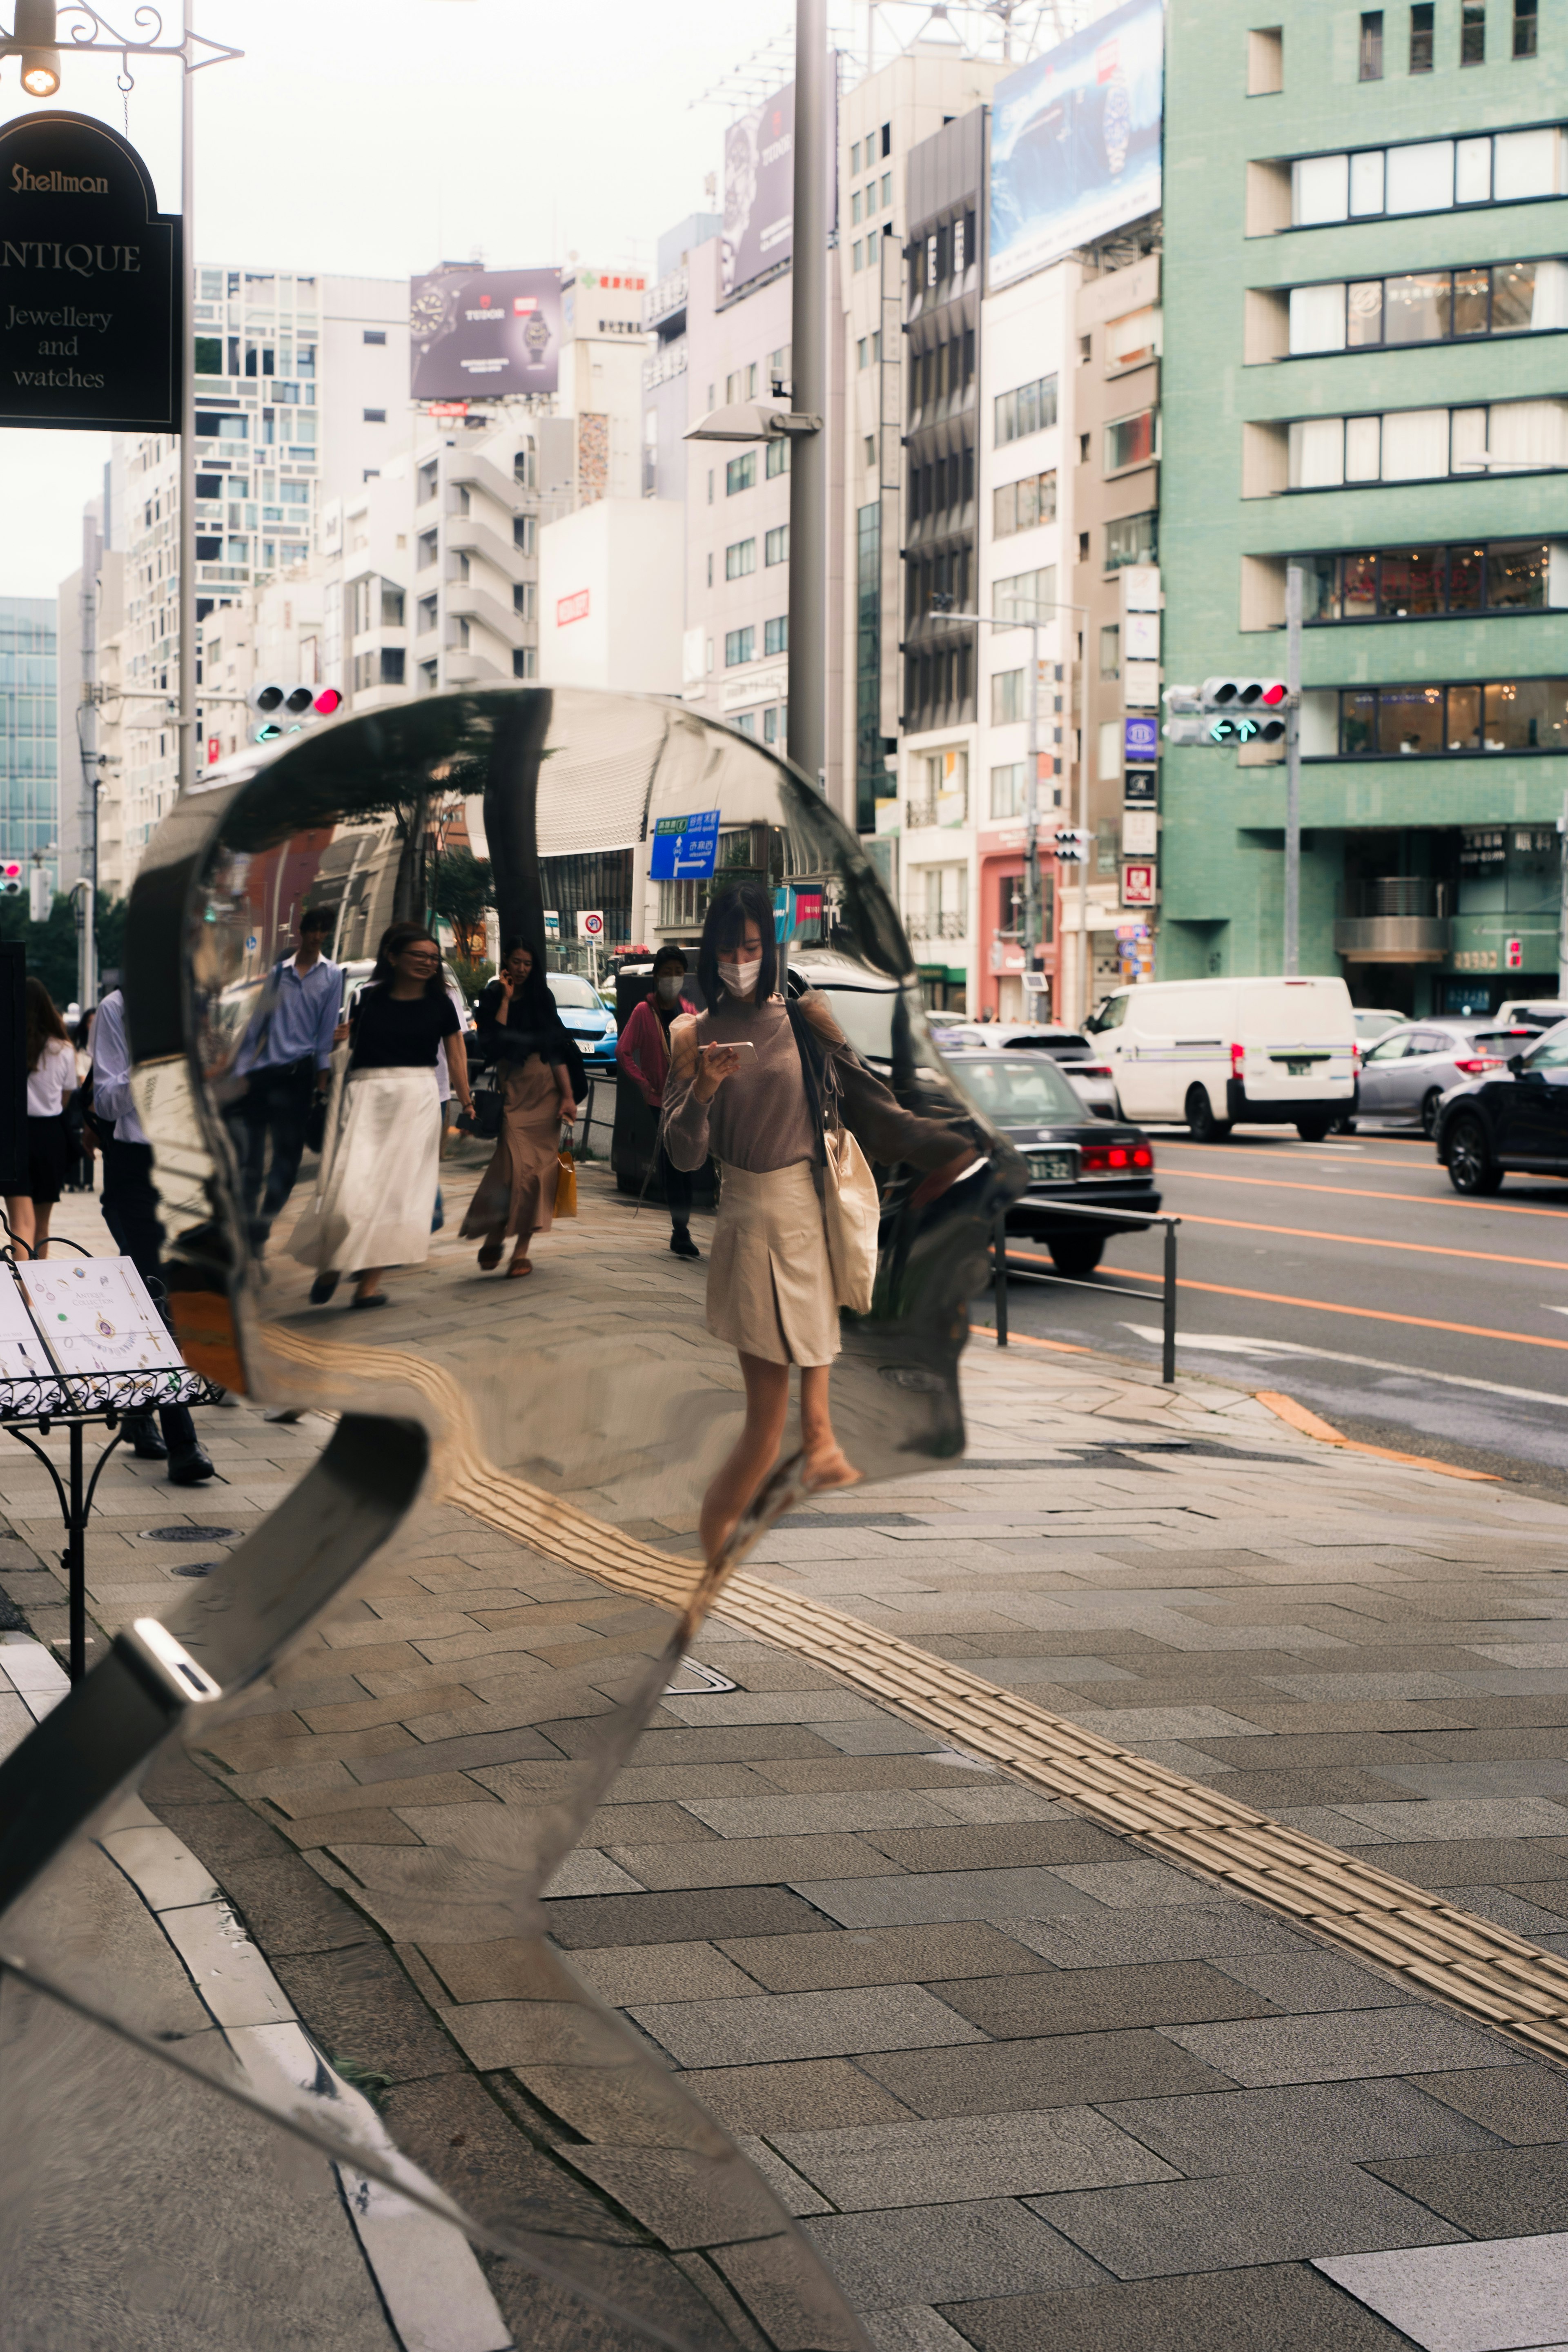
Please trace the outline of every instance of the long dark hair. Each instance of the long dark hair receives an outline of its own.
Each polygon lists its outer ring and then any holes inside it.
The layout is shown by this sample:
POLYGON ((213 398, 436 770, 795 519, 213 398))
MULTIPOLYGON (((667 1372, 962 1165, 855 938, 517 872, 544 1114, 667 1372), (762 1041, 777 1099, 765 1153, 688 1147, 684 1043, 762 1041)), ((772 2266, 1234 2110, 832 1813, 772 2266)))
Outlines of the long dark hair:
POLYGON ((44 983, 35 975, 28 975, 26 985, 26 1048, 27 1071, 34 1072, 39 1067, 47 1042, 56 1039, 70 1044, 68 1033, 44 983))
MULTIPOLYGON (((502 969, 514 952, 523 949, 531 955, 531 966, 528 977, 514 992, 513 1004, 523 1017, 517 1026, 541 1031, 558 1019, 553 997, 549 988, 542 954, 531 940, 519 934, 505 941, 501 960, 502 969)), ((499 989, 500 974, 499 971, 494 984, 499 989)))
POLYGON ((423 924, 406 920, 395 923, 384 930, 378 944, 376 961, 368 985, 387 985, 395 978, 395 958, 412 940, 426 940, 437 948, 437 966, 426 985, 425 995, 429 998, 445 994, 446 984, 440 956, 439 941, 423 924))
POLYGON ((753 1000, 760 1006, 773 995, 777 986, 778 963, 772 895, 757 883, 744 883, 732 886, 715 898, 709 906, 698 954, 698 981, 710 1012, 717 1012, 730 998, 719 971, 720 954, 738 949, 749 922, 756 922, 762 941, 762 966, 753 1000))

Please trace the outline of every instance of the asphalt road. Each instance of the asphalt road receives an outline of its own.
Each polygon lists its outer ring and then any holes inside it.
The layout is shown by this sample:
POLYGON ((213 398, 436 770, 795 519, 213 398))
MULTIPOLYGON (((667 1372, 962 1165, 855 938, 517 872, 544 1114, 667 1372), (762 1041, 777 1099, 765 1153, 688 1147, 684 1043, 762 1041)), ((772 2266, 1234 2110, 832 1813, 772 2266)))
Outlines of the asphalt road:
MULTIPOLYGON (((1226 1141, 1200 1147, 1181 1128, 1150 1129, 1164 1212, 1179 1215, 1178 1366, 1290 1394, 1350 1435, 1520 1475, 1560 1492, 1568 1487, 1568 1182, 1510 1177, 1492 1200, 1460 1199, 1427 1142, 1406 1130, 1367 1129, 1310 1146, 1289 1131, 1239 1126, 1226 1141)), ((1053 1281, 1044 1250, 1020 1248, 1011 1258, 1009 1317, 1020 1336, 1103 1348, 1146 1361, 1159 1359, 1162 1236, 1154 1233, 1112 1239, 1098 1275, 1081 1287, 1053 1281)), ((990 1302, 980 1299, 975 1319, 990 1319, 990 1302)))

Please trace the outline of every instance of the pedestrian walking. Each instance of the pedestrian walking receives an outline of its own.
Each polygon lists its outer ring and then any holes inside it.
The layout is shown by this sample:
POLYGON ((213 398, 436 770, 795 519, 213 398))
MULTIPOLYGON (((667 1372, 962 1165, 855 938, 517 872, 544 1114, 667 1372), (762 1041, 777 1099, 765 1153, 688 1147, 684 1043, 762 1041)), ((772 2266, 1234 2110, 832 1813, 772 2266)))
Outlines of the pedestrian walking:
POLYGON ((509 941, 499 973, 481 993, 477 1013, 481 1054, 501 1069, 501 1126, 494 1151, 459 1229, 464 1238, 482 1237, 478 1264, 486 1272, 499 1266, 508 1235, 516 1236, 507 1278, 521 1278, 533 1271, 528 1251, 534 1233, 549 1230, 552 1221, 563 1128, 570 1134, 586 1083, 579 1051, 560 1019, 542 965, 526 941, 509 941))
POLYGON ((313 1100, 329 1087, 332 1040, 342 995, 342 970, 324 952, 336 919, 327 910, 310 909, 300 918, 297 950, 273 965, 235 1061, 233 1074, 245 1087, 226 1114, 238 1159, 240 1199, 253 1249, 262 1253, 273 1223, 293 1190, 305 1147, 313 1100))
POLYGON ((41 979, 29 974, 25 988, 25 1052, 26 1074, 27 1192, 5 1197, 5 1211, 14 1245, 22 1245, 29 1257, 47 1258, 51 1213, 64 1188, 70 1155, 66 1107, 79 1086, 76 1055, 64 1023, 41 979))
MULTIPOLYGON (((132 1260, 166 1324, 173 1329, 161 1274, 161 1247, 163 1234, 153 1173, 154 1156, 136 1113, 130 1087, 131 1061, 122 994, 117 987, 100 1004, 93 1032, 93 1111, 104 1160, 102 1214, 119 1251, 132 1260)), ((214 1465, 198 1441, 189 1407, 178 1404, 158 1408, 156 1425, 149 1409, 122 1416, 123 1433, 139 1459, 167 1459, 169 1482, 182 1486, 200 1484, 215 1475, 214 1465)))
POLYGON ((815 1491, 852 1484, 859 1475, 837 1444, 829 1413, 830 1367, 839 1350, 838 1293, 825 1221, 825 1119, 848 1129, 870 1160, 911 1162, 932 1172, 913 1196, 917 1204, 935 1195, 974 1159, 973 1143, 958 1129, 910 1114, 851 1049, 823 996, 808 990, 792 1005, 781 991, 771 895, 753 883, 725 891, 710 907, 699 951, 698 980, 710 1010, 673 1024, 664 1125, 665 1145, 677 1166, 694 1171, 710 1150, 720 1164, 721 1192, 707 1285, 707 1328, 736 1348, 745 1391, 745 1419, 739 1439, 704 1496, 699 1528, 706 1559, 715 1561, 776 1460, 787 1414, 790 1365, 799 1366, 802 1482, 815 1491))
MULTIPOLYGON (((637 1087, 657 1117, 661 1112, 669 1065, 669 1031, 676 1017, 696 1014, 697 1005, 682 992, 689 966, 683 950, 672 944, 661 947, 653 960, 653 987, 633 1009, 616 1045, 616 1063, 637 1087)), ((670 1250, 677 1255, 696 1260, 700 1254, 689 1232, 693 1176, 672 1160, 661 1137, 657 1149, 657 1167, 671 1221, 670 1250)))
POLYGON ((442 1114, 436 1076, 437 1055, 445 1052, 453 1090, 467 1109, 472 1107, 459 1020, 443 982, 439 943, 422 925, 403 921, 384 933, 372 977, 361 992, 351 1020, 348 1067, 337 1131, 328 1136, 317 1196, 297 1228, 289 1248, 296 1261, 317 1269, 310 1300, 320 1305, 331 1299, 345 1272, 356 1280, 354 1307, 368 1308, 388 1303, 380 1280, 387 1266, 421 1265, 426 1260, 437 1186, 442 1114))
POLYGON ((66 1103, 67 1139, 66 1190, 91 1192, 94 1188, 93 1161, 98 1143, 85 1119, 85 1105, 90 1094, 89 1078, 92 1066, 90 1041, 96 1008, 89 1007, 73 1022, 67 1015, 67 1028, 73 1048, 77 1075, 77 1091, 66 1103))

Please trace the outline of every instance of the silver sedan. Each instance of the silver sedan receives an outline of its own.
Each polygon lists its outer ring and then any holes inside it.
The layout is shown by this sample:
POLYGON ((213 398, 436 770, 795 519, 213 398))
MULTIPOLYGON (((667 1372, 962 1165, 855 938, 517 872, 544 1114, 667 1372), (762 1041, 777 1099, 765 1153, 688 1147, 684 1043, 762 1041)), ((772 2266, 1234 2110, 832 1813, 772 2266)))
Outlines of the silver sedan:
POLYGON ((1518 1050, 1519 1041, 1498 1028, 1493 1015, 1478 1018, 1433 1017, 1390 1032, 1363 1053, 1356 1106, 1356 1118, 1418 1126, 1423 1133, 1430 1134, 1440 1098, 1449 1088, 1503 1066, 1510 1053, 1518 1050))
POLYGON ((942 1029, 941 1042, 943 1048, 1005 1048, 1047 1053, 1055 1060, 1084 1104, 1096 1116, 1114 1120, 1119 1118, 1113 1071, 1098 1055, 1091 1040, 1080 1033, 1064 1027, 1037 1023, 1002 1023, 982 1024, 967 1022, 942 1029))

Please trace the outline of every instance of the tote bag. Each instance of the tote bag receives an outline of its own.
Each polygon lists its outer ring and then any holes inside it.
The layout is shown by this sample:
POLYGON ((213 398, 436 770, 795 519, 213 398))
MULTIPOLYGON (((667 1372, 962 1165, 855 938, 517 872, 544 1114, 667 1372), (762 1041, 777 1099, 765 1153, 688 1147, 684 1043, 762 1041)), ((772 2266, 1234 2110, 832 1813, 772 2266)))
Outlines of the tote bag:
POLYGON ((878 1258, 879 1201, 873 1176, 860 1147, 847 1127, 840 1125, 825 1132, 823 1205, 825 1225, 837 1305, 860 1315, 870 1311, 878 1258))
POLYGON ((560 1218, 575 1217, 577 1213, 577 1185, 574 1156, 570 1146, 563 1146, 560 1151, 556 1191, 553 1207, 553 1215, 560 1218))

